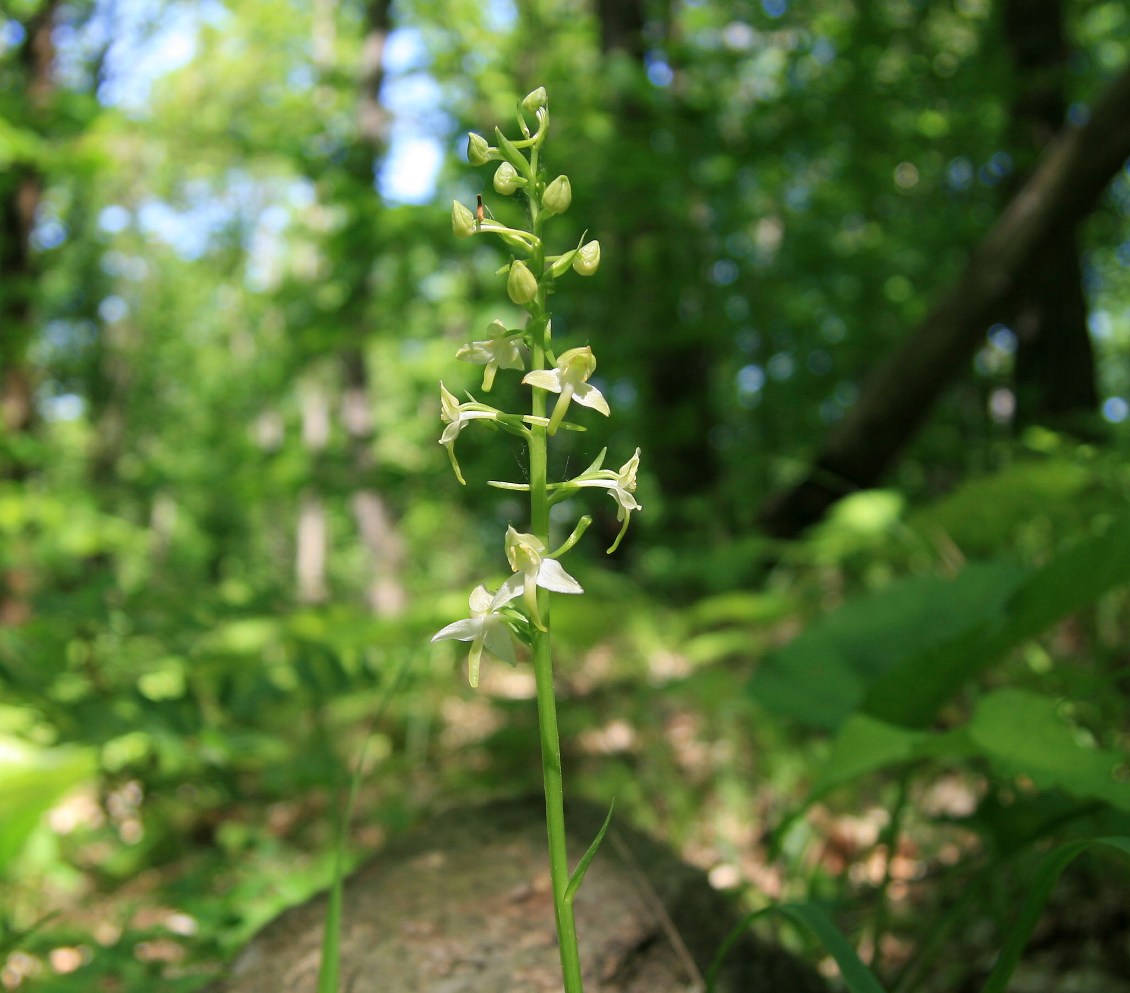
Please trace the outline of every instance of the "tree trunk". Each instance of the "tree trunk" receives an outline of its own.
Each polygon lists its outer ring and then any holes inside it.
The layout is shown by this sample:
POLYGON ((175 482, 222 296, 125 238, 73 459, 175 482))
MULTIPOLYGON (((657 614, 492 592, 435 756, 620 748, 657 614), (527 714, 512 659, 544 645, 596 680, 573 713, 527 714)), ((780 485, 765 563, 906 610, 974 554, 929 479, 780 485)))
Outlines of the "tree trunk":
MULTIPOLYGON (((301 496, 297 525, 295 557, 295 576, 298 600, 302 603, 315 604, 324 602, 328 596, 328 586, 326 580, 326 562, 329 546, 327 515, 324 497, 316 486, 310 484, 301 496)), ((302 439, 314 470, 312 474, 315 478, 319 475, 318 468, 329 439, 329 415, 328 402, 321 384, 311 383, 302 392, 302 439)))
POLYGON ((1084 126, 1066 126, 1046 148, 1036 168, 973 253, 955 286, 937 303, 896 352, 883 363, 865 385, 859 401, 830 435, 806 477, 791 489, 768 500, 760 512, 761 527, 774 536, 793 537, 818 520, 832 503, 850 492, 875 485, 916 432, 940 394, 963 371, 991 323, 1004 319, 1018 284, 1042 246, 1066 226, 1074 227, 1085 218, 1130 154, 1130 68, 1112 82, 1094 104, 1084 126))
MULTIPOLYGON (((31 248, 31 237, 41 199, 43 178, 35 164, 16 164, 7 177, 0 177, 0 480, 23 480, 32 470, 19 441, 34 428, 34 380, 27 353, 34 327, 34 305, 38 276, 31 248)), ((51 99, 55 89, 53 27, 58 0, 49 0, 24 24, 25 38, 18 55, 30 123, 35 124, 51 99)), ((13 565, 0 572, 0 626, 22 623, 31 617, 32 575, 26 567, 13 565)))
MULTIPOLYGON (((36 164, 17 163, 6 178, 0 178, 0 351, 0 430, 9 447, 12 439, 30 431, 34 420, 33 377, 27 362, 27 349, 32 336, 35 294, 38 275, 31 248, 31 237, 42 195, 43 178, 36 164)), ((29 122, 34 126, 50 102, 55 89, 53 27, 58 0, 51 0, 23 24, 25 38, 17 57, 23 84, 29 122)), ((10 447, 4 459, 0 459, 0 478, 21 479, 29 472, 20 455, 10 447)))
MULTIPOLYGON (((346 440, 352 493, 348 502, 362 546, 368 554, 370 570, 366 602, 375 613, 389 616, 403 609, 404 595, 400 579, 405 552, 395 526, 395 517, 375 483, 376 466, 372 448, 371 385, 365 346, 371 330, 372 260, 378 249, 379 201, 374 187, 377 163, 387 144, 388 115, 380 101, 384 52, 390 26, 390 0, 369 0, 364 7, 360 60, 356 70, 355 130, 339 172, 332 177, 331 190, 343 199, 349 220, 331 247, 347 288, 344 301, 334 316, 341 330, 336 352, 340 389, 340 417, 346 440)), ((327 532, 323 497, 312 487, 304 493, 300 523, 300 553, 305 546, 308 564, 306 597, 326 596, 325 586, 314 581, 316 550, 325 546, 327 532)), ((329 78, 336 70, 335 4, 328 0, 316 0, 313 9, 313 52, 319 72, 329 78)))
MULTIPOLYGON (((607 221, 618 228, 601 227, 601 240, 611 246, 604 256, 616 272, 610 278, 618 288, 612 305, 625 315, 621 326, 634 329, 631 364, 639 392, 638 408, 657 413, 638 422, 637 438, 646 456, 648 471, 657 477, 661 491, 671 498, 669 513, 676 513, 682 498, 698 496, 713 489, 722 473, 715 448, 705 442, 713 423, 712 357, 701 336, 703 318, 697 313, 684 320, 679 313, 688 307, 686 287, 670 274, 692 272, 701 265, 697 246, 688 234, 696 184, 688 175, 663 176, 675 195, 661 203, 655 194, 641 196, 641 190, 658 190, 660 175, 644 177, 612 167, 606 176, 607 221)), ((630 55, 643 75, 649 28, 670 29, 669 4, 647 6, 640 0, 601 0, 597 8, 603 53, 630 55), (648 25, 647 10, 651 10, 654 22, 648 25)), ((659 132, 679 133, 682 125, 662 103, 642 100, 637 90, 613 91, 619 143, 647 148, 659 132)), ((611 324, 621 324, 614 308, 611 324)))
MULTIPOLYGON (((347 323, 347 343, 340 357, 343 386, 343 418, 354 476, 358 484, 350 503, 359 536, 370 557, 370 577, 367 601, 371 610, 384 617, 403 610, 405 598, 400 576, 406 551, 395 526, 394 514, 374 484, 376 466, 372 450, 371 385, 364 344, 368 331, 368 305, 373 296, 369 266, 357 266, 343 317, 347 323)), ((391 25, 389 0, 372 0, 367 4, 357 88, 357 135, 353 152, 355 182, 373 188, 377 162, 387 146, 388 115, 379 98, 384 74, 383 56, 391 25)), ((375 211, 361 211, 357 219, 376 228, 375 211)))
MULTIPOLYGON (((1008 323, 1019 339, 1015 367, 1016 425, 1039 422, 1064 424, 1072 415, 1093 414, 1098 404, 1093 350, 1087 324, 1087 304, 1083 288, 1076 219, 1070 217, 1048 233, 1034 253, 1013 303, 1008 323)), ((1014 67, 1017 86, 1011 114, 1012 149, 1021 168, 1014 189, 1029 172, 1029 167, 1054 136, 1066 116, 1065 76, 1070 53, 1064 31, 1063 0, 1006 0, 1001 9, 1007 45, 1014 67)))

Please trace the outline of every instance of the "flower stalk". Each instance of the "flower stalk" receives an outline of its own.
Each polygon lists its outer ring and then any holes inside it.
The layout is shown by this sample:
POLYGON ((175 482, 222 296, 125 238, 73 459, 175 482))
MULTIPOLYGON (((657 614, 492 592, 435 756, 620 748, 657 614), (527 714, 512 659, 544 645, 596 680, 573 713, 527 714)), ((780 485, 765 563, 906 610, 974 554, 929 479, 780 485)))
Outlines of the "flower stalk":
POLYGON ((473 166, 493 165, 493 188, 500 196, 523 195, 529 212, 527 229, 506 226, 457 202, 452 207, 452 230, 459 239, 494 234, 513 255, 498 274, 505 278, 505 295, 528 314, 524 330, 509 329, 502 321, 492 321, 489 338, 461 346, 457 358, 484 366, 482 389, 489 392, 498 372, 515 371, 530 388, 529 414, 507 413, 471 398, 461 402, 441 384, 441 416, 445 426, 439 441, 447 450, 459 483, 466 483, 455 456, 455 441, 462 430, 477 421, 521 437, 527 449, 529 471, 527 482, 489 481, 496 488, 529 493, 529 531, 507 528, 503 546, 512 574, 493 594, 481 583, 468 601, 472 616, 445 626, 431 640, 470 641, 469 676, 472 686, 478 685, 481 659, 491 656, 515 665, 514 643, 529 647, 535 680, 551 877, 565 993, 584 993, 573 898, 605 829, 571 875, 567 858, 563 776, 555 694, 550 594, 583 594, 582 586, 557 560, 578 544, 592 520, 583 515, 567 538, 551 553, 550 508, 554 503, 589 488, 605 488, 616 501, 621 530, 609 552, 614 551, 626 531, 631 512, 642 509, 634 497, 639 450, 617 471, 602 468, 605 451, 577 478, 549 481, 549 447, 559 429, 584 430, 586 426, 569 419, 580 406, 609 417, 611 410, 601 391, 589 381, 597 366, 591 345, 577 344, 556 355, 551 351, 550 291, 571 272, 591 277, 600 265, 600 243, 592 239, 547 257, 542 227, 572 206, 572 187, 567 175, 546 179, 540 158, 550 124, 547 93, 540 86, 521 101, 516 116, 522 137, 512 140, 495 128, 493 145, 477 133, 468 137, 468 160, 473 166), (537 124, 532 130, 526 116, 532 116, 537 124))

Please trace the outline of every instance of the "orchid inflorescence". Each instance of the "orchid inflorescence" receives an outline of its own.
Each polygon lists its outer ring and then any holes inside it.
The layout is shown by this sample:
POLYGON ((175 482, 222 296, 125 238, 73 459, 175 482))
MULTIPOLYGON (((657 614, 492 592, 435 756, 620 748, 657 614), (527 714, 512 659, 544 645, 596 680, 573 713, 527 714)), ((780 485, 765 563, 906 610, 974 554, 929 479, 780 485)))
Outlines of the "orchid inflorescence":
POLYGON ((496 127, 494 144, 475 132, 469 135, 467 154, 472 166, 497 162, 492 187, 502 196, 523 192, 529 206, 529 230, 506 225, 487 215, 480 196, 475 210, 457 201, 452 206, 452 227, 457 238, 495 234, 513 254, 501 270, 509 299, 529 314, 524 328, 509 328, 501 319, 490 322, 485 337, 460 346, 455 358, 484 367, 481 391, 489 393, 500 370, 519 372, 532 392, 531 413, 508 413, 471 397, 461 400, 440 383, 442 431, 439 441, 447 450, 457 480, 466 483, 454 450, 459 433, 473 421, 484 421, 524 439, 530 447, 530 482, 489 481, 496 488, 531 492, 531 534, 508 527, 503 546, 513 574, 495 593, 479 584, 469 597, 470 616, 446 626, 431 639, 470 641, 469 680, 476 687, 483 653, 515 663, 514 639, 529 645, 537 633, 547 631, 537 589, 569 594, 582 594, 582 587, 557 561, 558 556, 572 548, 592 519, 583 516, 570 538, 556 551, 548 551, 548 508, 588 488, 605 488, 616 503, 620 531, 608 552, 615 552, 627 529, 632 512, 642 509, 635 497, 640 449, 617 470, 603 468, 606 448, 582 474, 553 484, 545 479, 545 443, 561 429, 585 430, 567 419, 573 403, 610 416, 608 401, 591 381, 597 361, 589 344, 554 353, 551 318, 546 305, 553 284, 571 270, 581 276, 593 276, 600 264, 600 242, 583 237, 575 247, 558 255, 547 255, 541 231, 546 220, 569 209, 573 192, 567 175, 546 181, 540 172, 539 158, 550 124, 545 88, 537 88, 520 101, 517 116, 522 138, 511 141, 496 127))

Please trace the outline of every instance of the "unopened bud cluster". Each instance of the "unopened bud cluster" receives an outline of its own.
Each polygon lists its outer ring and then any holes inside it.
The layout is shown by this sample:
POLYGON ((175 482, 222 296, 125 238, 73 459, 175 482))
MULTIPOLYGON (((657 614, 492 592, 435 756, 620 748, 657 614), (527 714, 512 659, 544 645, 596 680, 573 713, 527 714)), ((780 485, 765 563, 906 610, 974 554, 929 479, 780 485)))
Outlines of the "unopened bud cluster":
MULTIPOLYGON (((528 313, 524 328, 511 328, 499 319, 489 325, 486 337, 461 346, 456 358, 484 366, 482 390, 489 393, 499 370, 518 371, 532 392, 531 413, 508 413, 469 397, 462 402, 441 384, 441 417, 445 426, 439 442, 447 449, 457 479, 465 481, 455 454, 455 442, 463 427, 477 419, 525 439, 542 472, 525 483, 490 481, 497 488, 531 492, 532 508, 539 505, 543 519, 548 508, 588 488, 605 489, 615 502, 621 529, 608 552, 615 550, 627 529, 632 511, 641 510, 635 496, 639 449, 617 470, 603 468, 604 449, 582 474, 556 483, 544 479, 545 445, 561 429, 584 431, 585 427, 568 419, 576 404, 610 416, 609 404, 591 380, 598 362, 587 343, 555 353, 547 301, 551 286, 571 271, 582 276, 594 276, 600 265, 600 242, 582 237, 576 246, 559 254, 548 254, 542 233, 546 221, 571 209, 573 187, 565 174, 546 180, 540 159, 550 120, 546 90, 539 87, 520 101, 516 115, 521 136, 511 140, 496 128, 492 141, 474 132, 468 136, 467 157, 472 167, 495 164, 492 187, 501 196, 523 195, 528 206, 529 228, 512 227, 494 220, 479 196, 475 209, 456 201, 452 207, 452 232, 461 239, 484 234, 497 236, 511 255, 501 270, 508 299, 528 313)), ((510 526, 503 546, 513 574, 495 593, 479 584, 469 598, 470 616, 443 628, 432 640, 453 639, 471 642, 469 677, 476 686, 483 651, 513 664, 515 640, 529 644, 537 631, 545 631, 538 606, 538 588, 564 594, 582 594, 581 585, 556 561, 578 541, 592 519, 584 515, 560 549, 548 550, 548 533, 523 533, 510 526)))

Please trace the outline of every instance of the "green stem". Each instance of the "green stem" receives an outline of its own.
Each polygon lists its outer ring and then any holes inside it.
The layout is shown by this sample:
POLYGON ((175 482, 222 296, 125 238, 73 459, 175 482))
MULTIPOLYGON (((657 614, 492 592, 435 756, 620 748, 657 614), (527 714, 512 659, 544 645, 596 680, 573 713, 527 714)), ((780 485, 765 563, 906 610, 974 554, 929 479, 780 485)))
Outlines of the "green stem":
MULTIPOLYGON (((553 674, 549 594, 545 589, 538 589, 538 608, 546 631, 533 630, 533 663, 535 676, 551 879, 564 989, 566 993, 584 993, 572 900, 566 896, 569 878, 564 811, 562 766, 553 674)), ((528 447, 530 463, 531 532, 549 548, 549 494, 547 486, 547 428, 535 423, 530 428, 528 447)), ((544 334, 536 334, 531 345, 532 369, 545 368, 544 334)), ((547 396, 545 390, 534 388, 532 392, 532 412, 535 417, 546 417, 547 396)), ((547 292, 541 286, 531 318, 535 322, 547 319, 547 292)), ((536 232, 539 226, 539 203, 536 195, 530 195, 531 228, 536 232)), ((543 252, 539 244, 531 260, 531 268, 540 276, 544 267, 543 252)), ((537 177, 537 145, 531 154, 533 173, 537 177)))

